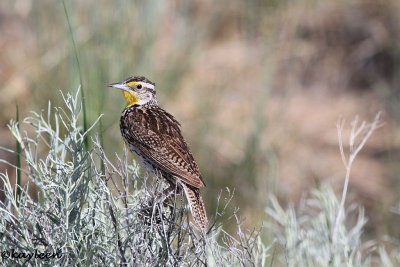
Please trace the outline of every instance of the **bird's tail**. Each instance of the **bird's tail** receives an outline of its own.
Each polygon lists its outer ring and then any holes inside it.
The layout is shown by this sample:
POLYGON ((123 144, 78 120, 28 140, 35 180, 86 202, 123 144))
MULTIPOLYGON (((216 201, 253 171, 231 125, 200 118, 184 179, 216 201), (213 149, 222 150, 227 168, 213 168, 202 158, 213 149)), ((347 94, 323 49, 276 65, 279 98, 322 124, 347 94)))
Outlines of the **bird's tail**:
POLYGON ((192 216, 196 224, 200 227, 202 231, 206 231, 207 229, 208 221, 204 204, 199 189, 195 188, 192 187, 182 183, 182 186, 184 190, 186 197, 188 201, 192 216))

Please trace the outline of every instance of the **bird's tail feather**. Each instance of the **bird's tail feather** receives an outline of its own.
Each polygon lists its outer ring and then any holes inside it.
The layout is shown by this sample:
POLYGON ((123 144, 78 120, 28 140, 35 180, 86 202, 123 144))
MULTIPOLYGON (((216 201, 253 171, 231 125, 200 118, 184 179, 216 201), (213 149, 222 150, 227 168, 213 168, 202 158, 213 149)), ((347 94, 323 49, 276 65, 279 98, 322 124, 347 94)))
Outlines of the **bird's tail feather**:
POLYGON ((182 183, 182 186, 184 190, 186 197, 188 201, 192 216, 196 224, 200 227, 202 231, 206 231, 207 229, 208 221, 204 204, 199 189, 191 187, 187 185, 182 183))

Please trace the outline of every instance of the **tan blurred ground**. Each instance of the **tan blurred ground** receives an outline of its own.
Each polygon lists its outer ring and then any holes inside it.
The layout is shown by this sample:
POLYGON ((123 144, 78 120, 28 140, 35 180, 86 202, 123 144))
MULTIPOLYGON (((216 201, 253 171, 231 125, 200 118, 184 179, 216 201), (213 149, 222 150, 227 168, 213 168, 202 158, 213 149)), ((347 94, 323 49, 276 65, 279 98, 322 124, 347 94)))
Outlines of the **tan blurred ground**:
MULTIPOLYGON (((235 1, 206 1, 195 3, 180 1, 123 4, 104 1, 71 2, 67 5, 74 32, 81 64, 84 89, 88 97, 89 117, 93 121, 99 113, 104 113, 106 148, 111 155, 117 150, 112 148, 122 145, 117 122, 124 103, 118 94, 107 92, 106 84, 120 80, 131 74, 144 74, 156 83, 161 104, 181 121, 184 132, 198 160, 208 186, 205 193, 209 209, 213 210, 215 195, 226 186, 236 188, 235 205, 239 205, 248 225, 260 223, 269 193, 275 193, 285 202, 296 201, 311 188, 328 181, 339 191, 342 185, 345 171, 339 154, 336 125, 340 118, 346 118, 348 130, 351 121, 356 115, 365 120, 371 120, 378 111, 383 111, 385 124, 373 136, 355 162, 350 182, 350 198, 363 203, 367 208, 370 229, 382 234, 393 230, 393 221, 397 219, 388 210, 399 198, 399 145, 400 32, 399 5, 394 1, 304 1, 295 2, 235 1)), ((0 4, 0 78, 2 82, 0 100, 1 137, 7 136, 5 124, 15 113, 15 100, 22 109, 21 113, 26 116, 31 108, 38 111, 44 108, 49 99, 60 102, 58 90, 73 91, 78 87, 77 69, 72 52, 71 41, 62 4, 51 1, 36 2, 19 0, 0 4)), ((13 146, 12 138, 4 137, 1 145, 13 146)))

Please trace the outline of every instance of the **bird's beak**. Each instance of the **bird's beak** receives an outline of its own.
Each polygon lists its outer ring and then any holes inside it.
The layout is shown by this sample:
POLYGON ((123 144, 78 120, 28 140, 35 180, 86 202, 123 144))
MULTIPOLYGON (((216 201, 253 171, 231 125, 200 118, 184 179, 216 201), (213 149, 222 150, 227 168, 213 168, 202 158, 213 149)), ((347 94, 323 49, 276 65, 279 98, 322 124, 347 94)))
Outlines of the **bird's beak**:
POLYGON ((110 87, 122 90, 129 91, 130 89, 130 87, 124 84, 120 83, 111 83, 113 84, 109 84, 108 87, 110 87))

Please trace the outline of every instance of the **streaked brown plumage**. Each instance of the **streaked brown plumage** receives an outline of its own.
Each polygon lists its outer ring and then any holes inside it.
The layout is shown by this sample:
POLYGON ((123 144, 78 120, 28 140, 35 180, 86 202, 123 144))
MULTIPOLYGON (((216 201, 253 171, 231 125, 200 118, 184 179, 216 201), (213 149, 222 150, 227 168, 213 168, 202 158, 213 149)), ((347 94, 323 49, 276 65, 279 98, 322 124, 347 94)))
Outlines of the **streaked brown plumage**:
POLYGON ((191 210, 192 215, 196 223, 201 229, 205 230, 208 224, 203 201, 200 195, 199 189, 205 186, 198 167, 181 133, 179 122, 170 114, 158 106, 156 97, 154 84, 144 77, 131 77, 120 83, 111 84, 110 86, 123 90, 124 96, 127 101, 128 105, 123 112, 120 121, 120 127, 123 138, 129 147, 131 151, 137 154, 147 169, 152 172, 160 175, 173 185, 177 183, 183 188, 191 210))

